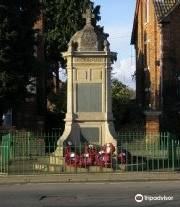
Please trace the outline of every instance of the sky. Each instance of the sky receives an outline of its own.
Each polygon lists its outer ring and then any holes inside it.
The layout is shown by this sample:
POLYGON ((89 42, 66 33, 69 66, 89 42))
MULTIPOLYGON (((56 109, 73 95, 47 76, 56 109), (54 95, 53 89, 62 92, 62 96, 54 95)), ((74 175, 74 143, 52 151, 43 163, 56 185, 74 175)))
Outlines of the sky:
POLYGON ((131 79, 135 69, 135 65, 134 46, 130 45, 131 35, 133 23, 135 9, 135 5, 136 1, 134 0, 93 0, 94 3, 101 6, 100 13, 101 17, 101 21, 98 22, 99 25, 104 26, 104 31, 110 35, 108 39, 110 43, 110 47, 112 51, 118 53, 118 58, 116 62, 113 66, 113 76, 117 78, 124 83, 130 87, 135 89, 135 81, 131 79))

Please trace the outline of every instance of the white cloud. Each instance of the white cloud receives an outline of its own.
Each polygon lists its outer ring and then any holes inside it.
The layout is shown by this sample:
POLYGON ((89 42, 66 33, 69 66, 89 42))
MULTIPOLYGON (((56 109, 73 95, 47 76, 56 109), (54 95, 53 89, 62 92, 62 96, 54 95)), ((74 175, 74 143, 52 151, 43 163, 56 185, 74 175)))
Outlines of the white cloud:
POLYGON ((113 66, 113 77, 115 77, 130 87, 135 89, 135 80, 132 80, 132 75, 134 74, 135 70, 135 65, 134 48, 130 45, 131 33, 132 25, 128 24, 130 25, 112 25, 109 27, 105 27, 105 32, 109 33, 109 37, 108 39, 110 43, 111 52, 112 51, 116 52, 118 53, 117 60, 113 66))
POLYGON ((59 68, 59 77, 61 81, 65 82, 67 79, 67 74, 65 69, 61 68, 59 68))
POLYGON ((123 59, 117 62, 113 65, 113 69, 112 74, 113 72, 113 77, 117 78, 118 79, 122 82, 130 87, 135 89, 135 81, 136 80, 132 79, 132 75, 134 74, 135 70, 135 62, 130 58, 126 58, 128 59, 123 59))

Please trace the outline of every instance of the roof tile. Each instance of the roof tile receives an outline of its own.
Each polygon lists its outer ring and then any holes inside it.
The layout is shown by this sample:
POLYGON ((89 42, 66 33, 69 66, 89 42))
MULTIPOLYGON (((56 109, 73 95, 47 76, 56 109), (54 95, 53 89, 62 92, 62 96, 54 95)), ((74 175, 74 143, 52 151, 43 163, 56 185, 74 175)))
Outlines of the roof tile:
POLYGON ((164 17, 168 15, 169 12, 173 9, 176 4, 180 2, 180 0, 154 0, 155 9, 158 20, 160 20, 164 18, 164 17))

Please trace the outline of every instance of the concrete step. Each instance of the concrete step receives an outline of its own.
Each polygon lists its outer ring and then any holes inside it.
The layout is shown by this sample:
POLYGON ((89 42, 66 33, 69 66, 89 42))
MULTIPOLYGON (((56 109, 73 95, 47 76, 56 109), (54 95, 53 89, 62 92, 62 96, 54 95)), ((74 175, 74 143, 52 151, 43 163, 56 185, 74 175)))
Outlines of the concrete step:
POLYGON ((38 157, 37 159, 37 163, 49 164, 50 162, 50 157, 48 156, 41 156, 43 157, 38 157))
POLYGON ((53 157, 53 159, 52 161, 52 157, 46 156, 48 157, 40 157, 36 159, 24 160, 15 160, 10 162, 8 170, 9 174, 32 174, 51 173, 86 173, 90 172, 94 173, 103 172, 113 172, 113 168, 108 168, 97 166, 77 167, 72 166, 64 164, 64 159, 60 159, 53 157))
POLYGON ((8 173, 11 174, 20 174, 33 173, 34 170, 33 165, 37 160, 18 160, 16 161, 11 161, 9 164, 8 169, 8 173))
POLYGON ((67 173, 87 173, 88 172, 88 168, 75 167, 66 165, 64 167, 64 172, 67 173))
POLYGON ((40 163, 36 163, 33 165, 34 171, 34 172, 39 173, 44 173, 42 172, 51 173, 60 173, 64 172, 64 166, 60 165, 44 164, 40 163))
POLYGON ((147 163, 140 163, 136 164, 121 164, 117 165, 117 170, 126 171, 143 171, 147 169, 147 163))
POLYGON ((50 161, 50 157, 41 157, 41 158, 30 160, 16 160, 12 161, 9 163, 8 172, 10 174, 37 174, 45 172, 48 173, 59 173, 64 171, 64 169, 63 165, 51 164, 50 165, 49 159, 50 161))
POLYGON ((50 164, 55 165, 65 165, 65 162, 64 157, 62 157, 51 155, 49 161, 50 164))
POLYGON ((107 168, 109 167, 105 168, 107 167, 95 166, 89 166, 89 172, 113 172, 113 168, 107 168))

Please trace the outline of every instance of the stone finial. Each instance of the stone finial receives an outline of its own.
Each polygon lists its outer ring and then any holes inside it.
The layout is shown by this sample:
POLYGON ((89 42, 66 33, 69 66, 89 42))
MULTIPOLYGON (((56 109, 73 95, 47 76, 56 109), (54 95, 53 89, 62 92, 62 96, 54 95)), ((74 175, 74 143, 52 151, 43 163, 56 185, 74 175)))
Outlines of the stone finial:
POLYGON ((86 25, 90 25, 91 23, 91 19, 94 18, 95 18, 95 16, 92 12, 90 8, 89 8, 85 10, 87 11, 83 14, 83 18, 87 19, 86 20, 86 25))
POLYGON ((68 44, 68 52, 72 52, 73 50, 73 41, 70 41, 68 44))
POLYGON ((110 46, 109 42, 106 40, 104 40, 104 51, 110 51, 109 45, 110 46))

